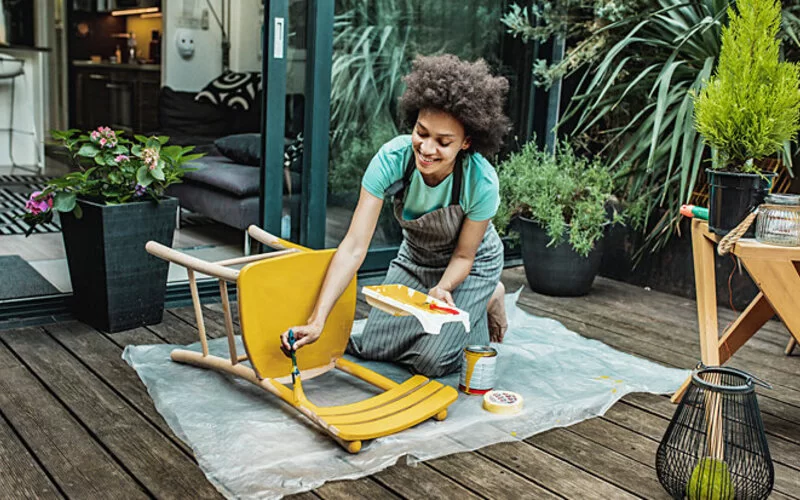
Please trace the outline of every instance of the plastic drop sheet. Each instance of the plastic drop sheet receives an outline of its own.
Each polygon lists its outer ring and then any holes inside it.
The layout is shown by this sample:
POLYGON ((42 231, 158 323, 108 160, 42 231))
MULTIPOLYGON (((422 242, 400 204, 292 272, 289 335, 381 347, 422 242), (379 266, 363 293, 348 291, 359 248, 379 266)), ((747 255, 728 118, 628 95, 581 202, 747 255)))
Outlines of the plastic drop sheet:
MULTIPOLYGON (((524 410, 516 415, 499 415, 482 410, 482 397, 460 394, 443 422, 430 420, 401 433, 367 442, 359 454, 350 455, 293 408, 248 382, 213 371, 172 362, 169 356, 175 345, 127 346, 122 357, 139 373, 159 411, 177 436, 190 446, 207 478, 228 498, 272 498, 313 489, 328 481, 363 477, 395 464, 403 455, 409 463, 476 449, 495 443, 519 440, 555 427, 567 426, 602 414, 625 394, 633 392, 673 393, 689 374, 688 370, 671 369, 613 349, 600 342, 581 337, 554 320, 533 316, 515 306, 519 293, 506 295, 509 330, 503 343, 494 345, 498 352, 496 388, 515 391, 524 397, 524 410)), ((317 405, 346 404, 376 394, 374 387, 336 370, 303 384, 307 397, 317 405)), ((356 361, 399 382, 411 376, 405 369, 389 363, 356 361)), ((211 353, 227 358, 227 340, 223 338, 208 341, 211 353)), ((438 380, 457 388, 458 373, 438 380)), ((363 328, 365 319, 354 323, 354 332, 363 328)), ((187 347, 200 352, 198 342, 187 347)))

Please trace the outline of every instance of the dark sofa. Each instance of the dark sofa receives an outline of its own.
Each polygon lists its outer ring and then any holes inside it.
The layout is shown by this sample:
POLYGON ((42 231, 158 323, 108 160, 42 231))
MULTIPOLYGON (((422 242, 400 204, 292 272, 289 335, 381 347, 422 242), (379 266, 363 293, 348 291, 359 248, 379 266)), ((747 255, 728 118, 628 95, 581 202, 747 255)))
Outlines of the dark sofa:
MULTIPOLYGON (((205 152, 206 156, 190 164, 195 170, 186 174, 182 183, 170 186, 167 193, 178 198, 181 207, 241 230, 259 222, 259 204, 260 182, 259 156, 250 155, 248 160, 242 160, 240 155, 232 155, 237 161, 222 154, 215 142, 232 135, 248 134, 249 142, 260 141, 260 104, 247 111, 236 110, 223 106, 195 101, 195 92, 179 92, 163 86, 159 102, 160 134, 170 136, 170 144, 193 145, 198 152, 205 152)), ((293 217, 299 214, 300 170, 302 159, 297 155, 291 155, 286 165, 284 192, 284 206, 289 206, 293 217)), ((297 149, 295 130, 301 122, 302 112, 302 97, 290 96, 287 100, 287 148, 297 149)), ((255 153, 260 154, 257 147, 255 153)))

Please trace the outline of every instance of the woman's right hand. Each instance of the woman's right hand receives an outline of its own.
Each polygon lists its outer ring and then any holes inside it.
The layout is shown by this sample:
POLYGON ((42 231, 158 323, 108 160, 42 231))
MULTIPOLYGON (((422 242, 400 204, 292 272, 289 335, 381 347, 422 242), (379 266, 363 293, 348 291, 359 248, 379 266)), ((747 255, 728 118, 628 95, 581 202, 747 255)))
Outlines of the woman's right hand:
MULTIPOLYGON (((307 325, 294 327, 291 329, 294 333, 295 342, 294 343, 294 347, 295 351, 305 345, 310 344, 318 340, 322 332, 323 328, 321 325, 309 324, 307 325)), ((291 346, 289 345, 288 334, 288 330, 281 334, 281 341, 283 349, 287 352, 291 352, 291 346)))

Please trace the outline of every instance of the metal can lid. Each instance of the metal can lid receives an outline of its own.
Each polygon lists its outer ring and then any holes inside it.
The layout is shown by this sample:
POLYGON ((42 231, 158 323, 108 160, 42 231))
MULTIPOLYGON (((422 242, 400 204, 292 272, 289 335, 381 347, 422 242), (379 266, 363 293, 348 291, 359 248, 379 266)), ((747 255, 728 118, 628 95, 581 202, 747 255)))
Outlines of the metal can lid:
POLYGON ((780 205, 795 206, 800 205, 800 195, 788 194, 768 194, 765 199, 765 203, 770 204, 780 205))
POLYGON ((465 347, 465 351, 474 353, 481 354, 488 356, 497 356, 497 350, 489 345, 470 345, 465 347))

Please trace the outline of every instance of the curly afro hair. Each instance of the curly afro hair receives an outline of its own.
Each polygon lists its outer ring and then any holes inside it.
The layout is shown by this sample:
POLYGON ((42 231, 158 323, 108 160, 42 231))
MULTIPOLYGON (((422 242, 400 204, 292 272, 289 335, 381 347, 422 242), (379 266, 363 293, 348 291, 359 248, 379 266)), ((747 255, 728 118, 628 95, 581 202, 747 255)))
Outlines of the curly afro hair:
POLYGON ((415 124, 420 110, 430 108, 437 109, 448 113, 457 119, 464 127, 467 136, 471 138, 471 149, 485 156, 489 156, 497 152, 502 144, 503 138, 510 128, 510 121, 503 111, 505 100, 509 87, 507 79, 503 77, 495 77, 491 75, 487 63, 482 59, 472 62, 464 61, 453 55, 446 54, 437 56, 419 56, 414 60, 412 70, 404 79, 407 87, 399 101, 399 110, 404 124, 412 129, 415 124))

